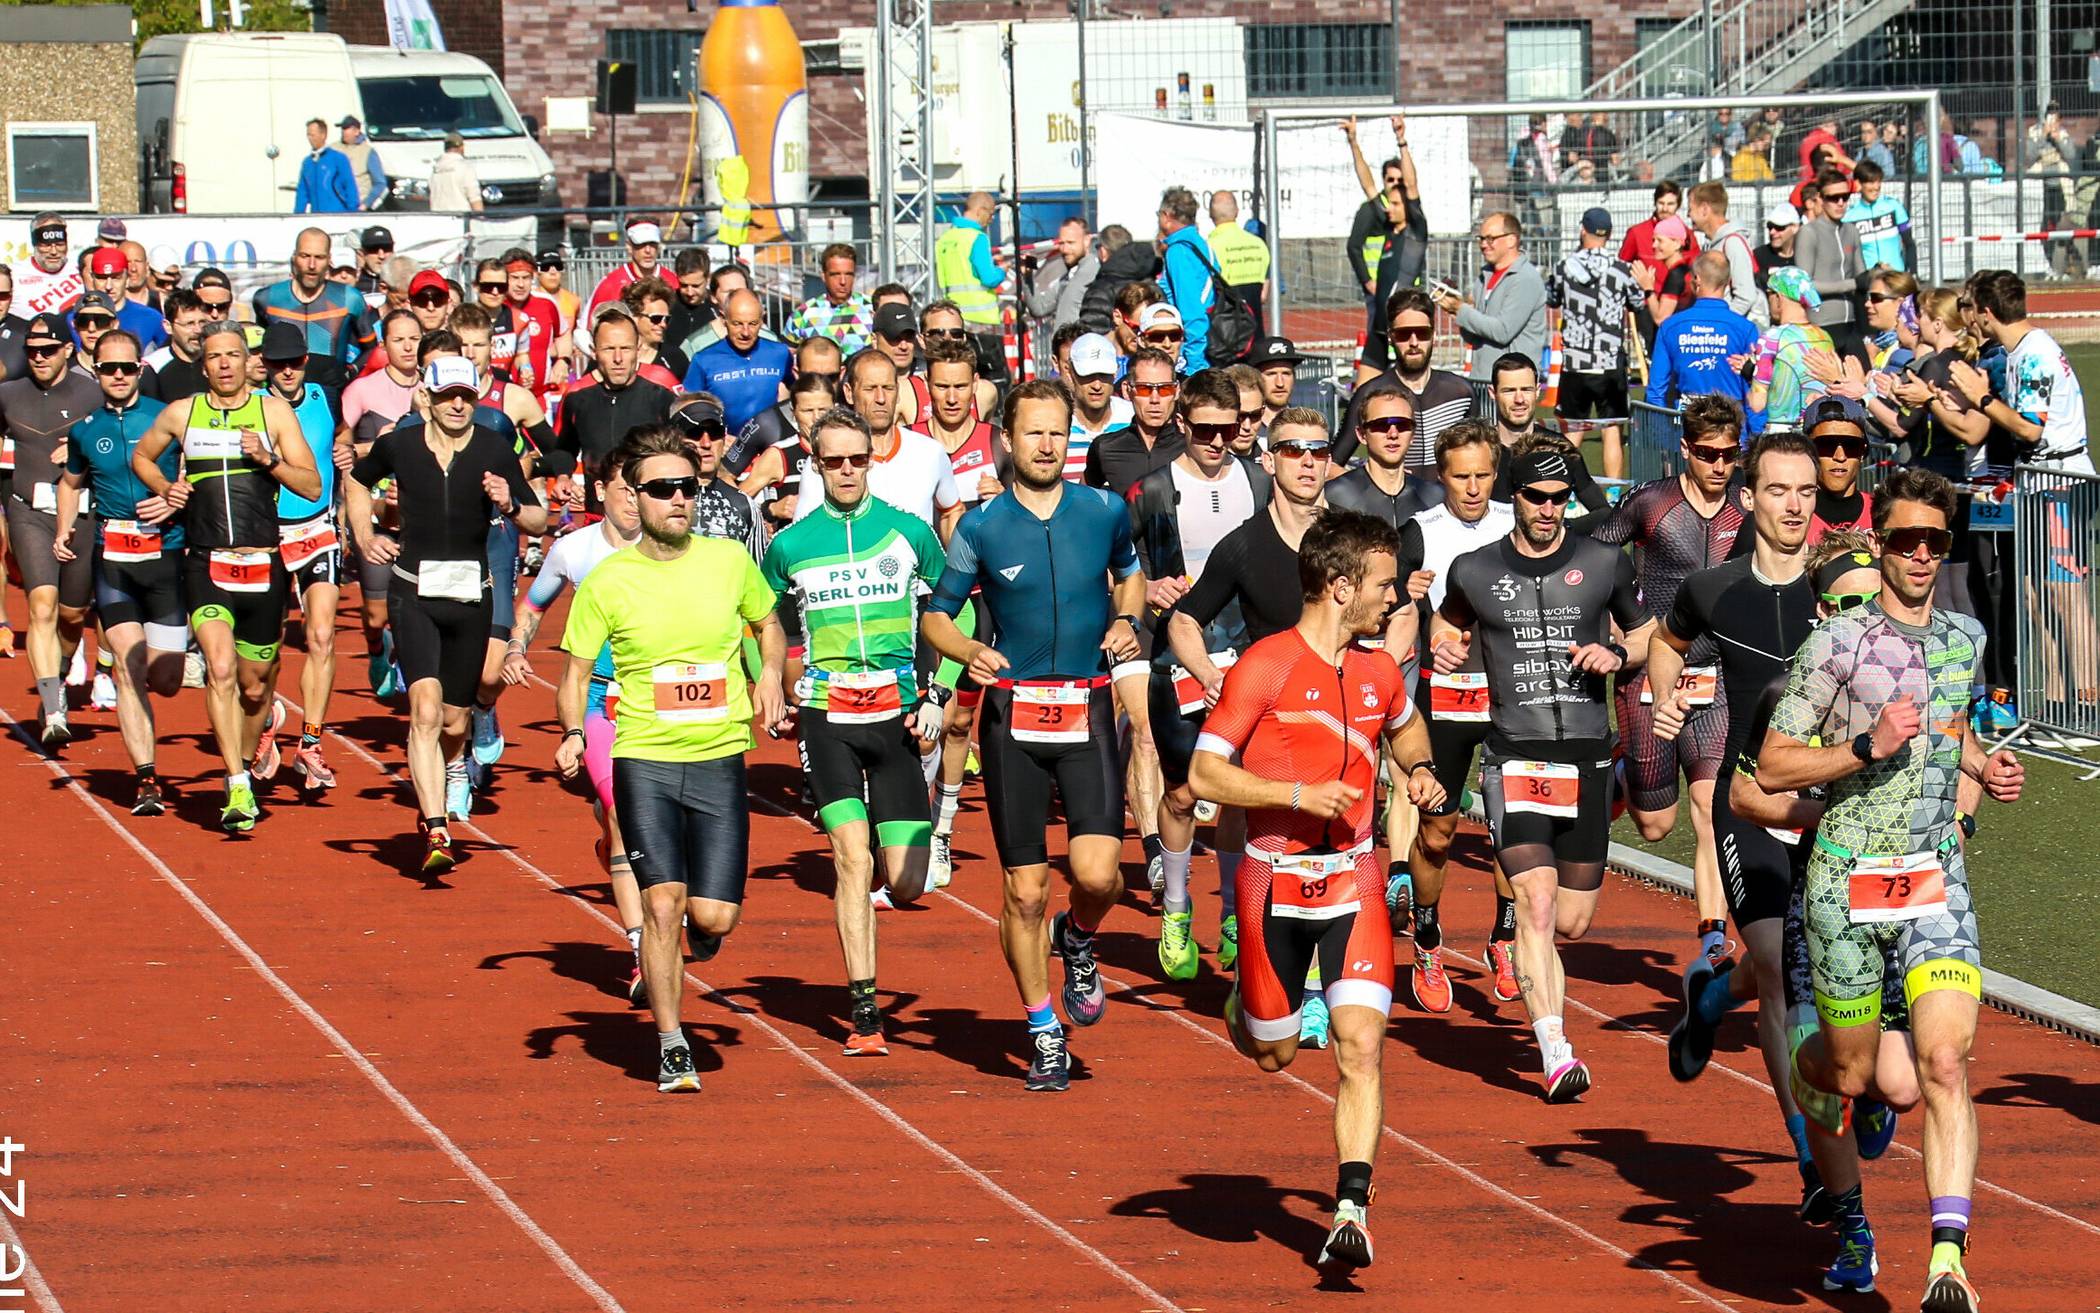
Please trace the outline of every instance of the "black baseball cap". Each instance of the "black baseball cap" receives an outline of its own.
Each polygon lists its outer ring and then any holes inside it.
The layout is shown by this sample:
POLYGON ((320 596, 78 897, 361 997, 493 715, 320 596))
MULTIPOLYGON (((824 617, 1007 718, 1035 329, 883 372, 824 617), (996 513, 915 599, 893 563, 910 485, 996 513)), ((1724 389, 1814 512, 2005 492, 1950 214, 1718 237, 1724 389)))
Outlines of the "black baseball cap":
POLYGON ((64 344, 70 342, 71 336, 61 316, 52 312, 44 312, 31 317, 27 322, 23 335, 24 346, 46 343, 64 344))
POLYGON ((559 269, 565 267, 565 256, 559 248, 549 248, 539 252, 536 258, 537 265, 541 268, 554 268, 559 269))
POLYGON ((1809 404, 1802 418, 1803 430, 1809 432, 1826 423, 1844 423, 1859 428, 1863 433, 1867 427, 1865 411, 1858 401, 1850 397, 1832 393, 1826 393, 1809 404))
POLYGON ((1307 358, 1297 350, 1290 339, 1278 336, 1265 336, 1255 340, 1247 353, 1246 362, 1257 368, 1272 364, 1296 364, 1307 358))
POLYGON ((75 303, 73 313, 76 322, 82 315, 95 314, 107 316, 113 320, 117 317, 118 309, 115 303, 107 294, 97 291, 91 291, 81 295, 75 303))
POLYGON ((276 362, 306 359, 309 354, 308 345, 305 334, 292 324, 280 321, 269 324, 265 329, 260 346, 259 353, 265 361, 276 362))
POLYGON ((887 340, 898 341, 917 333, 917 324, 909 308, 901 304, 889 303, 877 310, 873 322, 874 333, 887 340))
POLYGON ((337 124, 338 128, 351 127, 362 127, 361 121, 355 114, 346 114, 337 124))
POLYGON ((390 250, 394 248, 395 242, 390 230, 383 226, 375 225, 364 230, 361 239, 361 249, 365 251, 384 249, 390 250))

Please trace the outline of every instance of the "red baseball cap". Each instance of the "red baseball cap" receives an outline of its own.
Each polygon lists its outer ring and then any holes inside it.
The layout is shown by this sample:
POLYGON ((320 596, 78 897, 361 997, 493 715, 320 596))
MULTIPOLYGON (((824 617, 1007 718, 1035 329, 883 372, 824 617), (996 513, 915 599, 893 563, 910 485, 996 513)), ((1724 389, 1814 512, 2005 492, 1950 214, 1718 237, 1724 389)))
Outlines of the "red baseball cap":
POLYGON ((407 294, 412 297, 426 290, 436 290, 450 295, 450 288, 444 276, 435 270, 423 270, 415 275, 408 286, 407 294))
POLYGON ((95 250, 90 256, 88 263, 90 274, 104 276, 125 273, 128 265, 128 260, 121 247, 102 247, 95 250))

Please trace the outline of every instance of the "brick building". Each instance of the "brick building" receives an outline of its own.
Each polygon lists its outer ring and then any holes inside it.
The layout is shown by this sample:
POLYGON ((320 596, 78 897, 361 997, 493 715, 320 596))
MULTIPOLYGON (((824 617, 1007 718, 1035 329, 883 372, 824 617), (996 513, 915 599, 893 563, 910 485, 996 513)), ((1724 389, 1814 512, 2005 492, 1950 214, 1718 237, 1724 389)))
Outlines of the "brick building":
MULTIPOLYGON (((641 112, 620 124, 620 168, 635 199, 667 199, 677 190, 688 137, 687 89, 711 5, 692 15, 682 0, 632 0, 615 8, 582 0, 432 0, 450 47, 483 58, 496 70, 523 112, 543 115, 543 97, 590 95, 595 61, 612 56, 640 64, 641 112)), ((1698 9, 1698 0, 1650 0, 1625 8, 1555 0, 1453 1, 1403 8, 1398 78, 1410 100, 1472 100, 1573 93, 1636 52, 1640 43, 1698 9)), ((1393 81, 1388 0, 1312 0, 1289 8, 1296 22, 1277 22, 1277 7, 1254 0, 1171 0, 1147 11, 1169 9, 1173 18, 1229 16, 1247 23, 1251 94, 1289 101, 1319 96, 1375 100, 1388 98, 1393 81)), ((812 188, 853 193, 863 189, 869 166, 861 71, 810 76, 812 188)), ((1067 0, 944 0, 935 11, 936 22, 1064 20, 1072 15, 1067 0)), ((843 27, 868 25, 874 8, 863 0, 784 0, 788 15, 804 42, 834 40, 843 27)), ((542 141, 559 168, 564 199, 579 204, 584 173, 607 166, 603 119, 595 135, 549 134, 542 141)), ((353 43, 385 43, 383 0, 333 0, 330 25, 353 43)))
POLYGON ((127 214, 138 209, 138 154, 132 64, 132 14, 121 3, 72 6, 39 5, 8 8, 0 29, 0 208, 24 213, 45 209, 127 214), (10 145, 22 158, 10 159, 10 145))

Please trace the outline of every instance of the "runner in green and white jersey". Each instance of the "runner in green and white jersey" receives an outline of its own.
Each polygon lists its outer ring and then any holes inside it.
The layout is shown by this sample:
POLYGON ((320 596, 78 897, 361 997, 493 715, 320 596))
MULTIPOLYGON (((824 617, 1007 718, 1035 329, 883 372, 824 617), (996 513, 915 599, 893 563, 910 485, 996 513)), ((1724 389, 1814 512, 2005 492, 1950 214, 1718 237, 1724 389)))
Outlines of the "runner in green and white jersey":
POLYGON ((872 439, 868 425, 855 412, 837 407, 818 420, 810 436, 825 498, 819 508, 777 534, 762 563, 762 574, 776 592, 796 598, 807 639, 805 669, 797 691, 810 783, 837 869, 836 917, 848 974, 851 1030, 843 1051, 849 1057, 887 1054, 875 993, 876 941, 871 890, 875 873, 869 826, 883 849, 884 895, 906 902, 924 890, 931 826, 919 755, 941 733, 941 708, 921 695, 914 667, 919 604, 945 568, 944 552, 927 522, 868 494, 872 439))

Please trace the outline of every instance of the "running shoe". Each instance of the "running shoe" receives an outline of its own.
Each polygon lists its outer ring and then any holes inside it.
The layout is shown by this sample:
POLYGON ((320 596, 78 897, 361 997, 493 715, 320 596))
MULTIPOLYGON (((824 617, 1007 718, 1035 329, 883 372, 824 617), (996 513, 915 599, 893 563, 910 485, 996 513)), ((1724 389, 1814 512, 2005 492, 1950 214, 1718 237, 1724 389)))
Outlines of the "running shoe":
POLYGON ((1668 1064, 1671 1075, 1679 1082, 1688 1082, 1697 1078, 1710 1061, 1715 1030, 1700 1014, 1697 1003, 1710 982, 1718 977, 1708 957, 1700 953, 1686 969, 1682 977, 1683 1013, 1670 1033, 1667 1046, 1668 1064))
POLYGON ((1553 1103, 1571 1102, 1586 1093, 1591 1088, 1591 1076, 1585 1064, 1573 1054, 1572 1049, 1564 1049, 1561 1055, 1549 1068, 1544 1079, 1546 1101, 1553 1103))
POLYGON ((375 691, 375 695, 381 698, 389 698, 404 695, 406 690, 405 680, 398 663, 389 663, 375 691))
POLYGON ((1486 947, 1485 958, 1493 974, 1492 992, 1496 999, 1503 1002, 1517 1001, 1521 994, 1516 977, 1513 958, 1513 942, 1490 939, 1486 947))
POLYGON ((523 570, 529 574, 537 574, 543 565, 545 557, 544 549, 537 540, 528 546, 523 559, 523 570))
POLYGON ((433 827, 426 831, 426 851, 422 866, 423 872, 427 874, 441 874, 450 870, 458 863, 449 834, 445 829, 433 827))
POLYGON ((936 832, 931 836, 926 887, 931 891, 947 887, 952 879, 952 860, 951 839, 949 835, 936 832))
POLYGON ((646 1003, 647 996, 646 983, 638 956, 632 964, 626 988, 627 997, 631 1005, 642 1005, 646 1003))
POLYGON ((1196 822, 1200 825, 1214 824, 1218 814, 1218 805, 1208 799, 1198 799, 1194 807, 1194 815, 1196 822))
POLYGON ((9 659, 15 659, 17 655, 16 644, 16 634, 11 624, 0 621, 0 658, 9 659))
POLYGON ((1874 1290, 1878 1266, 1873 1235, 1870 1228, 1861 1226, 1841 1233, 1836 1259, 1826 1271, 1822 1282, 1824 1289, 1831 1291, 1843 1290, 1867 1294, 1874 1290))
POLYGON ((1853 1110, 1853 1127, 1858 1156, 1864 1161, 1873 1161, 1884 1155, 1896 1135, 1899 1115, 1893 1108, 1876 1100, 1861 1098, 1855 1102, 1853 1110))
POLYGON ((1319 1265, 1357 1269, 1369 1266, 1373 1260, 1373 1246, 1367 1223, 1367 1208, 1352 1201, 1342 1201, 1337 1204, 1331 1229, 1316 1260, 1319 1265))
POLYGON ((723 943, 722 937, 701 930, 696 927, 688 926, 687 936, 690 953, 696 962, 703 963, 713 960, 719 952, 723 943))
POLYGON ((1325 998, 1318 994, 1309 994, 1302 1003, 1299 1043, 1303 1048, 1326 1049, 1329 1044, 1330 1013, 1325 998))
POLYGON ((252 786, 248 784, 228 784, 226 802, 222 811, 221 825, 230 832, 246 832, 253 829, 260 816, 252 786))
POLYGON ((1418 1005, 1428 1012, 1436 1014, 1449 1013, 1453 1003, 1452 985, 1441 959, 1441 948, 1424 949, 1417 946, 1412 981, 1413 993, 1418 1005))
POLYGON ((446 813, 449 818, 455 820, 465 820, 470 817, 472 809, 473 789, 466 758, 447 763, 445 799, 446 813))
POLYGON ((84 644, 76 644, 67 671, 64 682, 71 687, 79 687, 88 683, 90 678, 86 648, 84 644))
POLYGON ((296 751, 293 762, 294 770, 303 777, 303 787, 310 792, 324 791, 336 787, 336 778, 332 770, 325 761, 318 745, 301 747, 296 751))
POLYGON ((965 772, 966 778, 978 777, 981 773, 981 763, 976 749, 973 744, 966 752, 965 772))
POLYGON ((1411 873, 1405 870, 1396 870, 1389 873, 1385 888, 1385 900, 1389 915, 1393 935, 1397 936, 1407 931, 1411 918, 1413 902, 1413 890, 1411 873))
POLYGON ((368 657, 368 683, 375 696, 385 696, 381 691, 386 681, 390 662, 386 650, 382 647, 371 652, 368 657))
POLYGON ((191 647, 185 652, 184 661, 183 688, 203 689, 207 683, 208 667, 201 651, 191 647))
POLYGON ((1025 1089, 1035 1092, 1064 1092, 1070 1087, 1070 1056, 1065 1035, 1061 1028, 1032 1033, 1034 1052, 1025 1081, 1025 1089))
POLYGON ((888 1052, 879 1011, 873 1006, 856 1011, 852 1021, 852 1029, 842 1048, 845 1057, 887 1056, 888 1052))
POLYGON ((71 735, 66 713, 63 708, 45 714, 41 732, 41 742, 46 748, 56 749, 70 743, 71 735))
POLYGON ((134 804, 130 810, 134 816, 161 816, 165 810, 165 798, 159 783, 154 779, 139 780, 134 804))
POLYGON ((501 758, 506 745, 495 708, 475 706, 471 712, 472 756, 484 767, 494 766, 501 758))
POLYGON ((1797 1165, 1802 1182, 1801 1200, 1797 1214, 1805 1224, 1816 1226, 1826 1226, 1836 1221, 1839 1214, 1838 1196, 1825 1187, 1812 1161, 1802 1160, 1797 1165))
POLYGON ((1238 924, 1236 915, 1225 916, 1221 922, 1217 955, 1217 963, 1220 971, 1230 971, 1235 967, 1239 951, 1238 938, 1238 924))
POLYGON ((1164 856, 1156 853, 1147 861, 1147 880, 1150 891, 1156 898, 1162 895, 1165 887, 1164 856))
POLYGON ((697 1092, 701 1089, 700 1079, 695 1069, 689 1047, 681 1044, 664 1051, 661 1057, 657 1087, 660 1093, 697 1092))
POLYGON ((249 773, 254 779, 266 782, 274 778, 281 764, 281 754, 277 738, 286 718, 286 706, 281 698, 273 698, 270 709, 266 715, 256 751, 250 762, 249 773))
POLYGON ((1921 1313, 1976 1313, 1980 1303, 1980 1299, 1961 1267, 1957 1266, 1930 1274, 1926 1292, 1921 1302, 1921 1313))
POLYGON ((98 670, 93 678, 90 699, 90 708, 97 711, 114 711, 117 707, 117 692, 112 676, 106 671, 98 670))
POLYGON ((896 905, 887 886, 877 884, 871 891, 870 898, 873 909, 877 911, 894 911, 896 905))
POLYGON ((1170 912, 1163 913, 1160 937, 1157 946, 1158 959, 1168 978, 1175 980, 1191 980, 1197 975, 1199 964, 1199 949, 1191 934, 1191 912, 1170 912))
POLYGON ((1084 947, 1074 946, 1069 939, 1069 913, 1059 912, 1053 920, 1051 938, 1053 950, 1064 961, 1064 979, 1062 995, 1068 1018, 1074 1025, 1091 1026, 1100 1020, 1105 1010, 1105 990, 1101 983, 1091 938, 1084 947))

